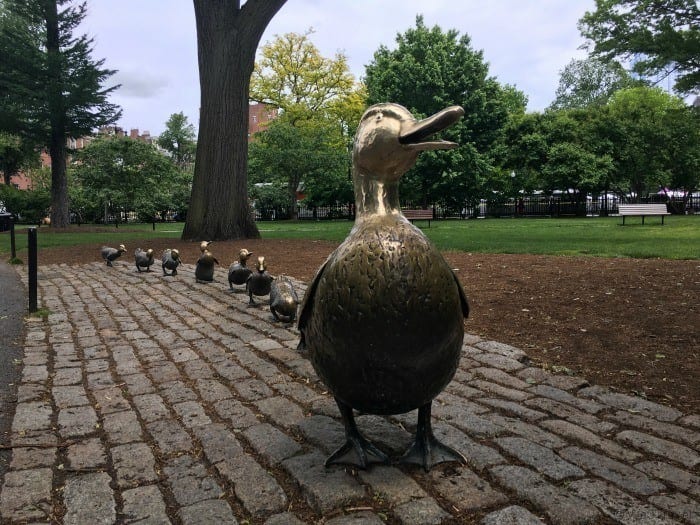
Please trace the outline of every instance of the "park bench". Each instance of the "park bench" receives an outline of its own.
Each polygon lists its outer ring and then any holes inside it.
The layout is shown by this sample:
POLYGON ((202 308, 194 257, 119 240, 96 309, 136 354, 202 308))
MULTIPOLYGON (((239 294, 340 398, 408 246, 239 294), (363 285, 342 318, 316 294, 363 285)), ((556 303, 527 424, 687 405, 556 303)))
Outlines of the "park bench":
POLYGON ((661 223, 664 224, 664 216, 669 215, 666 204, 660 203, 662 204, 618 204, 618 215, 623 217, 623 225, 624 225, 626 216, 642 216, 642 223, 643 225, 645 216, 661 216, 661 223))
POLYGON ((416 220, 428 220, 428 227, 430 227, 430 222, 433 218, 433 209, 405 209, 401 211, 407 219, 412 222, 416 220))

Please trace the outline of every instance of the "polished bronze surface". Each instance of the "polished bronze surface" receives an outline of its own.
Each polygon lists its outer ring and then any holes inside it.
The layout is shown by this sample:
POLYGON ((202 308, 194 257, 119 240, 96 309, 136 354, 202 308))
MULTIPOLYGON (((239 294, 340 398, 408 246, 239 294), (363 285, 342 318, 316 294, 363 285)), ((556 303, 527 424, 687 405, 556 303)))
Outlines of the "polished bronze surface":
POLYGON ((328 258, 307 290, 299 317, 300 351, 306 353, 319 376, 336 398, 345 424, 347 443, 328 459, 328 463, 346 463, 364 468, 370 463, 387 461, 386 456, 362 436, 352 420, 352 409, 375 414, 396 414, 419 408, 419 422, 415 443, 402 460, 419 464, 428 469, 437 462, 463 459, 460 454, 434 440, 430 424, 430 403, 454 376, 461 352, 464 319, 468 314, 468 301, 455 275, 440 253, 425 236, 402 215, 399 204, 398 182, 401 176, 412 167, 421 151, 454 148, 457 144, 441 140, 426 141, 428 136, 451 125, 463 115, 462 107, 452 106, 422 121, 417 120, 402 106, 395 104, 378 104, 368 109, 360 120, 353 151, 353 177, 357 213, 355 224, 347 238, 328 258))
POLYGON ((106 261, 106 266, 113 266, 113 261, 120 257, 124 253, 126 252, 126 248, 123 244, 119 244, 119 248, 114 248, 106 246, 102 246, 101 253, 102 258, 106 261))
POLYGON ((230 289, 233 290, 233 285, 244 285, 253 271, 247 267, 247 260, 254 254, 246 249, 241 249, 239 253, 238 260, 230 265, 228 273, 228 278, 230 289))
POLYGON ((207 248, 207 246, 212 243, 204 241, 201 246, 202 252, 195 266, 195 274, 196 282, 210 282, 214 280, 214 275, 215 265, 220 263, 213 255, 207 248))
POLYGON ((289 323, 295 321, 299 301, 298 296, 291 281, 285 276, 280 276, 271 283, 270 298, 270 309, 273 315, 276 320, 289 323))
POLYGON ((162 264, 163 275, 170 275, 174 276, 177 275, 177 268, 182 262, 180 258, 179 251, 176 249, 166 249, 163 253, 161 258, 162 264), (168 274, 166 270, 170 270, 172 272, 168 274))
POLYGON ((271 284, 274 278, 266 271, 266 263, 264 257, 259 256, 257 260, 256 269, 249 276, 246 282, 246 290, 249 295, 249 304, 254 306, 255 302, 253 296, 261 296, 268 295, 271 290, 271 284))
POLYGON ((138 272, 141 272, 144 267, 146 272, 150 272, 150 266, 154 264, 154 251, 150 248, 144 251, 140 248, 136 248, 134 256, 135 256, 135 264, 138 272))

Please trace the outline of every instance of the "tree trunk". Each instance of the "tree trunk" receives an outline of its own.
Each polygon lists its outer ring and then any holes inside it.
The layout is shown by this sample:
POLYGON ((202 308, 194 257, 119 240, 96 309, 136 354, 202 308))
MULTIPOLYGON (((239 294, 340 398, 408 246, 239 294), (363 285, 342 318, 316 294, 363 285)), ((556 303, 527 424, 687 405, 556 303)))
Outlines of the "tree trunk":
POLYGON ((63 101, 63 86, 59 36, 57 5, 55 1, 45 3, 46 8, 45 15, 47 33, 46 42, 48 65, 47 91, 50 126, 50 137, 49 152, 51 159, 51 228, 66 228, 69 224, 69 203, 67 187, 66 166, 66 156, 65 113, 63 101))
POLYGON ((247 238, 256 238, 260 236, 249 206, 247 189, 248 103, 250 77, 253 70, 257 46, 268 23, 287 0, 248 0, 241 8, 239 0, 194 0, 197 32, 201 101, 199 131, 192 193, 185 226, 182 236, 182 240, 221 240, 247 238))

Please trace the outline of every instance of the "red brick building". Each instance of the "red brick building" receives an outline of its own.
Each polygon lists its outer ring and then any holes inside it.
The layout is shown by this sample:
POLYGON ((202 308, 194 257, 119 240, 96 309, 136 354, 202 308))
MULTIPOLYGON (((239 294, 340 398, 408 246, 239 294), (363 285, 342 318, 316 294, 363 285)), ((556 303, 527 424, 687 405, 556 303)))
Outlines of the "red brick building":
POLYGON ((254 140, 255 133, 263 130, 266 124, 275 119, 278 115, 278 109, 266 104, 253 102, 249 104, 248 139, 249 141, 254 140))

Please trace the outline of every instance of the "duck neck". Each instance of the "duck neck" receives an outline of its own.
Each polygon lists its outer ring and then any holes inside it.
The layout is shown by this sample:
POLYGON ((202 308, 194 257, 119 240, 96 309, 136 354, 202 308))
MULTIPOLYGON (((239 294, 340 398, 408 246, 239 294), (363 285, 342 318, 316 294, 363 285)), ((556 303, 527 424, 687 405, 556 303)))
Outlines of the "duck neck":
POLYGON ((354 177, 354 187, 357 218, 363 218, 374 215, 388 215, 400 213, 398 181, 383 181, 374 176, 364 173, 356 173, 354 177))

